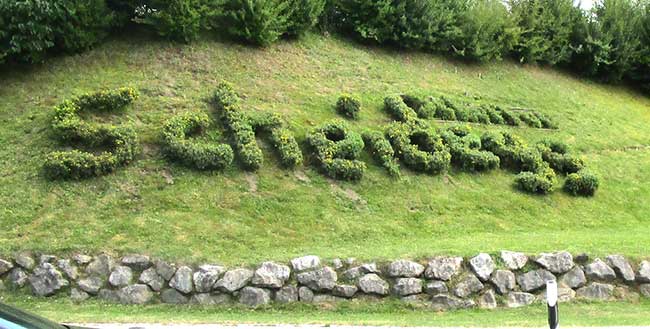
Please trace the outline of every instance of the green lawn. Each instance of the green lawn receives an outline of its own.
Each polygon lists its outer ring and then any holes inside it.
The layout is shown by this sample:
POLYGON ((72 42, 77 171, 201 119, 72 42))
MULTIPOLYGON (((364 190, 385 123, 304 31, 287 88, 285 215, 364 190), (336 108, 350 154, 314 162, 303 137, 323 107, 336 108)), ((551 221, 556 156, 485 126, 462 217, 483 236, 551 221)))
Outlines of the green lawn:
POLYGON ((564 249, 595 254, 623 253, 633 257, 650 256, 650 128, 650 98, 624 88, 602 85, 548 69, 516 65, 508 62, 480 65, 462 64, 429 54, 371 48, 340 39, 310 35, 300 41, 279 43, 263 50, 205 39, 190 45, 175 45, 141 36, 111 41, 83 55, 55 58, 40 67, 5 69, 0 75, 0 255, 24 249, 62 253, 73 251, 145 252, 157 256, 193 261, 210 260, 232 265, 270 259, 285 260, 301 254, 378 259, 450 253, 464 255, 508 249, 534 252, 564 249), (391 93, 407 91, 477 97, 500 103, 533 108, 556 119, 561 127, 556 131, 521 128, 509 128, 532 143, 546 136, 564 140, 587 159, 587 165, 601 177, 601 187, 594 198, 576 198, 559 191, 544 197, 527 195, 513 189, 514 174, 502 170, 482 175, 452 171, 448 175, 430 176, 405 171, 402 180, 392 179, 365 154, 370 169, 360 183, 332 182, 307 165, 294 172, 280 169, 268 151, 263 168, 252 175, 234 167, 222 173, 197 172, 168 162, 161 156, 158 141, 162 122, 175 113, 190 110, 211 110, 206 101, 221 79, 230 80, 245 97, 244 104, 250 110, 276 111, 284 115, 301 144, 308 129, 337 117, 332 107, 341 91, 360 94, 364 105, 360 120, 351 124, 355 129, 375 127, 390 120, 381 110, 382 98, 391 93), (62 148, 52 141, 49 125, 53 106, 73 95, 126 85, 137 87, 143 96, 118 121, 133 123, 141 137, 143 150, 137 162, 109 176, 77 182, 49 182, 39 173, 45 153, 62 148))
MULTIPOLYGON (((22 297, 0 297, 0 301, 14 305, 57 321, 80 323, 116 322, 133 323, 248 323, 271 324, 283 323, 300 324, 344 324, 367 325, 422 326, 488 327, 516 326, 521 327, 546 327, 547 313, 545 305, 539 304, 517 309, 500 309, 495 311, 474 309, 448 312, 434 312, 423 307, 411 306, 395 301, 372 303, 360 303, 348 302, 334 305, 277 305, 272 309, 250 310, 241 307, 177 306, 165 305, 131 306, 109 305, 96 302, 86 302, 80 306, 63 299, 30 299, 22 297)), ((650 301, 646 299, 639 303, 622 302, 612 303, 575 303, 560 305, 561 323, 562 327, 581 326, 613 326, 650 325, 650 301)))

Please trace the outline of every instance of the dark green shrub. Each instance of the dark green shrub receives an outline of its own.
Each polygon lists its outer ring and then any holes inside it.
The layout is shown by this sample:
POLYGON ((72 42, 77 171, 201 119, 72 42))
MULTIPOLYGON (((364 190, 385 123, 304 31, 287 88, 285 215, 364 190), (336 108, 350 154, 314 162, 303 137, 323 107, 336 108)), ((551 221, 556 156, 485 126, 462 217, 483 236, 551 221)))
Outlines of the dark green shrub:
POLYGON ((425 101, 420 98, 420 97, 410 94, 403 94, 400 96, 405 104, 412 109, 417 112, 421 106, 422 107, 424 105, 425 101))
POLYGON ((584 162, 582 158, 568 153, 568 146, 563 143, 555 141, 544 140, 537 144, 537 147, 541 153, 544 160, 556 171, 563 174, 576 173, 585 167, 584 162))
POLYGON ((254 112, 247 115, 247 121, 255 131, 262 130, 269 132, 273 129, 282 127, 282 120, 281 116, 276 113, 258 112, 254 112))
POLYGON ((405 104, 401 97, 396 95, 386 97, 384 101, 384 107, 387 113, 388 113, 394 118, 398 121, 403 122, 414 122, 417 118, 417 114, 415 111, 405 104))
POLYGON ((282 35, 286 33, 291 23, 290 19, 293 12, 290 1, 280 0, 225 0, 218 10, 220 14, 217 16, 216 28, 227 32, 230 36, 256 45, 265 46, 269 45, 279 39, 282 35))
POLYGON ((448 107, 445 105, 436 108, 435 117, 441 120, 453 121, 457 120, 455 112, 453 108, 448 107))
POLYGON ((389 141, 384 136, 382 133, 374 131, 363 132, 362 136, 365 143, 374 158, 388 171, 389 175, 397 178, 400 174, 399 165, 395 160, 395 153, 389 141))
POLYGON ((454 110, 455 116, 457 121, 466 122, 470 122, 470 112, 467 108, 458 106, 454 110))
POLYGON ((241 109, 240 99, 235 92, 232 86, 229 83, 223 82, 218 86, 214 96, 214 101, 222 121, 230 134, 238 157, 245 169, 250 170, 256 170, 260 168, 263 162, 263 155, 261 150, 257 144, 253 128, 241 109))
POLYGON ((120 111, 139 96, 135 90, 128 88, 124 88, 114 91, 108 91, 86 95, 64 102, 55 108, 55 113, 52 124, 55 135, 62 141, 77 144, 89 149, 106 149, 98 154, 78 150, 53 152, 47 156, 44 162, 44 174, 50 179, 79 179, 107 174, 132 161, 136 157, 138 139, 135 131, 129 127, 116 127, 111 125, 89 123, 81 119, 79 115, 81 111, 120 111))
POLYGON ((529 126, 533 128, 542 128, 542 124, 538 117, 536 116, 531 112, 524 111, 519 113, 519 119, 523 122, 527 124, 529 126))
POLYGON ((211 142, 194 139, 189 139, 190 135, 199 135, 207 129, 210 125, 210 120, 207 114, 201 113, 186 113, 173 117, 164 124, 162 135, 163 149, 166 155, 171 159, 179 161, 187 166, 202 170, 205 169, 223 169, 232 163, 234 155, 231 147, 226 144, 219 144, 211 142))
POLYGON ((479 137, 470 133, 468 127, 452 127, 441 133, 442 140, 450 151, 452 163, 464 170, 472 172, 486 171, 498 168, 500 163, 499 157, 488 151, 481 151, 481 141, 479 137))
POLYGON ((301 35, 313 27, 318 23, 319 19, 323 13, 327 0, 289 0, 291 3, 290 7, 292 10, 291 16, 289 19, 289 25, 287 29, 287 34, 297 36, 301 35))
POLYGON ((505 124, 505 121, 498 110, 493 106, 484 106, 486 105, 482 106, 482 107, 489 118, 491 124, 505 124))
POLYGON ((405 165, 414 170, 434 174, 440 173, 445 171, 449 168, 451 157, 449 151, 442 141, 441 137, 435 134, 430 128, 422 127, 417 127, 404 123, 395 123, 390 125, 386 133, 387 137, 391 143, 398 157, 403 161, 405 165))
POLYGON ((557 129, 558 127, 556 123, 552 120, 546 116, 540 113, 536 112, 534 112, 534 114, 540 122, 542 126, 542 128, 549 129, 557 129))
POLYGON ((358 160, 359 156, 365 145, 361 136, 358 134, 349 130, 346 124, 342 121, 337 120, 315 129, 307 135, 307 140, 308 144, 315 152, 316 159, 324 173, 331 178, 350 180, 361 180, 366 167, 364 162, 358 160))
POLYGON ((150 0, 149 6, 156 10, 146 14, 141 18, 138 21, 152 26, 160 35, 171 40, 185 42, 189 42, 197 39, 202 25, 202 20, 207 12, 204 0, 150 0))
POLYGON ((500 162, 503 167, 507 167, 517 172, 522 171, 538 172, 541 169, 547 166, 543 159, 540 151, 536 148, 527 146, 520 138, 507 132, 488 132, 481 135, 481 146, 482 150, 492 152, 500 158, 500 162))
POLYGON ((506 124, 512 126, 518 126, 522 123, 518 115, 512 111, 507 110, 503 109, 499 109, 498 111, 502 118, 505 123, 506 124))
POLYGON ((270 135, 271 141, 274 147, 277 151, 280 158, 280 161, 283 166, 289 168, 294 168, 303 163, 303 157, 300 148, 292 132, 285 128, 273 128, 270 135))
POLYGON ((546 167, 536 172, 524 171, 517 175, 515 179, 516 184, 519 189, 526 192, 538 194, 547 194, 553 191, 555 186, 557 183, 557 179, 554 171, 550 167, 546 167))
POLYGON ((574 173, 568 175, 564 187, 565 191, 573 195, 590 196, 594 195, 599 186, 599 182, 598 177, 591 173, 584 170, 574 173))
POLYGON ((356 119, 359 117, 359 113, 361 108, 361 104, 360 100, 356 97, 351 95, 345 94, 340 96, 336 104, 336 109, 339 114, 347 117, 352 119, 356 119))

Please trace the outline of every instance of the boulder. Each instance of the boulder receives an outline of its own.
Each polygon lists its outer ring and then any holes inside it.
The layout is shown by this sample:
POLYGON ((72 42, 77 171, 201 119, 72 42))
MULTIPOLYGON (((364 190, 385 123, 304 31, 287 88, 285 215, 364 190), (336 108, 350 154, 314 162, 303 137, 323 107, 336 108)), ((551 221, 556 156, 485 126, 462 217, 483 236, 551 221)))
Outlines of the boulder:
POLYGON ((8 275, 8 282, 11 287, 17 288, 21 288, 25 286, 25 285, 28 281, 29 277, 25 271, 24 272, 22 268, 15 268, 11 269, 8 275))
POLYGON ((193 271, 190 267, 186 266, 180 266, 170 281, 169 286, 185 294, 189 294, 194 290, 193 281, 193 271))
POLYGON ((574 263, 572 255, 565 251, 554 253, 542 253, 535 261, 540 265, 549 271, 556 274, 561 274, 565 273, 574 267, 574 263))
POLYGON ((497 307, 497 302, 495 294, 493 290, 488 290, 478 298, 478 304, 479 308, 486 309, 493 309, 497 307))
POLYGON ((43 263, 36 268, 33 274, 28 278, 34 295, 43 297, 52 295, 62 288, 67 286, 70 284, 57 269, 51 263, 43 263))
POLYGON ((312 270, 307 272, 299 273, 296 278, 299 283, 309 288, 314 291, 328 291, 334 288, 336 284, 337 280, 337 273, 332 268, 328 267, 324 267, 317 270, 312 270))
POLYGON ((98 256, 86 266, 86 273, 91 276, 98 276, 104 278, 108 277, 111 273, 115 267, 115 263, 112 257, 106 254, 102 254, 98 256))
POLYGON ((197 293, 199 294, 194 294, 191 298, 189 302, 190 304, 207 305, 219 305, 231 303, 231 299, 230 295, 224 294, 197 293))
POLYGON ((84 291, 80 289, 74 288, 71 289, 70 297, 73 302, 78 303, 82 302, 90 298, 90 295, 84 291))
POLYGON ((563 275, 560 279, 559 283, 564 284, 564 285, 573 289, 579 288, 585 285, 587 282, 586 276, 580 266, 575 266, 575 267, 563 275))
POLYGON ((234 269, 226 272, 223 277, 216 282, 215 287, 220 290, 231 293, 240 289, 247 285, 251 280, 254 274, 253 271, 246 269, 234 269))
POLYGON ((348 298, 350 298, 354 296, 358 290, 357 286, 351 285, 345 285, 337 284, 332 290, 332 294, 336 296, 348 298))
POLYGON ((67 259, 62 259, 57 261, 57 266, 65 275, 68 279, 73 280, 77 280, 79 276, 78 269, 71 260, 67 259))
POLYGON ((148 285, 153 291, 158 292, 164 287, 165 283, 164 279, 159 275, 154 267, 150 267, 141 273, 138 282, 144 284, 148 285))
POLYGON ((299 299, 300 301, 309 303, 313 301, 314 295, 313 291, 310 291, 312 290, 308 288, 303 286, 298 289, 298 293, 299 299))
POLYGON ((176 289, 164 289, 160 295, 160 297, 162 302, 168 304, 187 304, 189 301, 188 297, 187 297, 176 289))
POLYGON ((642 296, 650 298, 650 284, 642 284, 640 285, 639 286, 639 292, 640 292, 642 296))
POLYGON ((514 289, 516 285, 516 281, 514 273, 510 271, 506 270, 497 270, 492 274, 491 281, 495 287, 497 293, 503 295, 507 294, 510 291, 514 289))
POLYGON ((364 275, 362 278, 360 278, 357 285, 361 291, 368 294, 382 295, 387 295, 389 292, 389 284, 378 276, 377 274, 372 273, 364 275))
POLYGON ((122 287, 119 292, 119 297, 120 303, 125 304, 131 304, 140 305, 148 303, 154 298, 154 295, 147 285, 141 284, 136 284, 122 287))
POLYGON ((546 286, 546 282, 552 280, 556 279, 554 275, 550 272, 546 270, 542 269, 531 271, 517 276, 517 281, 522 291, 527 292, 531 292, 546 286))
POLYGON ((196 291, 200 293, 206 293, 211 291, 221 275, 225 272, 225 268, 221 266, 215 265, 200 265, 198 271, 193 274, 193 281, 196 291))
POLYGON ((93 258, 91 256, 82 254, 75 254, 72 256, 72 260, 76 262, 79 265, 85 265, 91 262, 93 258))
POLYGON ((308 255, 310 256, 305 256, 297 258, 294 258, 291 262, 292 267, 295 272, 299 272, 316 269, 320 267, 321 263, 319 256, 308 255))
POLYGON ((108 280, 110 284, 114 287, 122 287, 130 285, 133 279, 133 273, 130 267, 123 266, 117 266, 110 275, 108 280))
POLYGON ((297 287, 293 285, 288 285, 290 286, 285 286, 281 288, 276 292, 275 297, 275 301, 279 303, 291 303, 296 302, 299 300, 298 289, 297 287))
POLYGON ((625 281, 629 283, 635 281, 635 274, 629 262, 623 256, 619 255, 609 255, 606 259, 608 265, 613 268, 617 275, 625 281))
POLYGON ((428 279, 433 279, 447 281, 460 272, 463 260, 461 257, 436 257, 429 261, 428 265, 425 271, 425 277, 428 279))
POLYGON ((405 296, 418 294, 422 293, 423 285, 423 280, 416 278, 397 278, 393 287, 393 293, 398 296, 405 296))
POLYGON ((506 302, 506 306, 510 308, 516 308, 526 306, 531 304, 535 301, 536 297, 532 294, 523 292, 511 292, 507 294, 506 302))
POLYGON ((341 301, 345 301, 346 299, 339 297, 326 294, 318 294, 313 297, 312 302, 312 303, 319 304, 332 304, 341 301))
POLYGON ((611 299, 614 291, 614 286, 610 284, 605 284, 593 282, 588 285, 577 290, 576 292, 576 296, 582 298, 593 300, 607 300, 611 299))
POLYGON ((470 259, 469 263, 471 268, 477 276, 481 281, 487 281, 490 277, 495 268, 494 262, 490 255, 485 253, 480 253, 480 254, 470 259))
POLYGON ((462 298, 466 298, 474 293, 478 292, 484 288, 484 286, 480 280, 475 276, 471 274, 467 274, 459 281, 453 291, 455 296, 462 298))
POLYGON ((359 266, 353 267, 345 271, 342 275, 345 280, 354 281, 366 274, 373 273, 379 273, 379 272, 375 263, 368 263, 359 266))
POLYGON ((14 268, 13 262, 12 264, 11 262, 1 259, 0 260, 0 276, 8 272, 12 269, 14 268))
POLYGON ((650 261, 645 260, 647 261, 642 261, 639 265, 639 266, 636 277, 637 282, 642 283, 650 283, 650 261))
MULTIPOLYGON (((572 300, 576 297, 576 292, 572 289, 567 287, 563 287, 559 286, 558 289, 558 301, 561 302, 568 302, 572 300)), ((541 302, 546 302, 547 298, 546 294, 546 290, 543 290, 538 296, 538 300, 541 302)))
POLYGON ((612 281, 616 279, 616 275, 613 269, 600 259, 598 258, 591 263, 584 267, 584 271, 587 277, 593 280, 606 281, 612 281))
POLYGON ((98 293, 98 298, 107 302, 114 303, 119 303, 120 301, 120 296, 119 291, 112 290, 108 289, 100 289, 98 293))
POLYGON ((448 288, 444 281, 432 281, 431 282, 427 282, 424 288, 425 293, 432 295, 447 294, 448 292, 448 288))
POLYGON ((574 257, 574 261, 579 264, 586 264, 589 260, 590 258, 588 254, 584 253, 579 253, 574 257))
POLYGON ((162 260, 157 260, 155 263, 155 267, 156 271, 164 280, 169 281, 173 277, 177 270, 176 266, 162 260))
POLYGON ((48 263, 53 264, 57 261, 57 257, 53 255, 45 254, 43 254, 39 256, 39 260, 38 264, 48 263))
POLYGON ((402 277, 413 278, 418 277, 424 272, 425 268, 420 264, 412 261, 406 260, 398 260, 389 264, 388 269, 388 277, 402 277))
POLYGON ((268 304, 271 300, 271 294, 269 290, 261 288, 248 286, 242 289, 239 294, 239 302, 250 307, 257 307, 261 305, 268 304))
POLYGON ((288 279, 289 279, 291 272, 290 268, 287 266, 278 264, 271 262, 263 262, 260 267, 256 270, 252 279, 252 284, 259 287, 274 288, 281 288, 288 279))
POLYGON ((344 266, 343 262, 340 258, 336 258, 331 261, 331 263, 332 267, 336 270, 339 270, 343 268, 344 266))
POLYGON ((508 251, 501 251, 500 257, 507 268, 511 270, 517 270, 522 269, 526 265, 528 261, 528 257, 524 253, 508 251))
POLYGON ((626 286, 615 286, 613 294, 613 298, 616 300, 622 300, 636 303, 639 302, 640 298, 640 294, 631 290, 630 287, 626 286))
POLYGON ((31 255, 30 253, 23 252, 15 255, 15 263, 24 269, 29 270, 33 270, 36 265, 36 263, 34 259, 31 255))
POLYGON ((440 294, 432 297, 431 302, 431 306, 434 311, 442 311, 458 309, 464 309, 474 307, 475 303, 471 300, 465 300, 455 297, 444 294, 440 294))
POLYGON ((77 282, 80 289, 90 294, 94 295, 98 293, 103 286, 104 284, 104 280, 98 277, 89 277, 87 278, 81 279, 77 282))
POLYGON ((142 271, 148 268, 153 265, 153 264, 149 257, 145 255, 132 254, 124 256, 121 260, 122 265, 127 266, 136 271, 142 271))

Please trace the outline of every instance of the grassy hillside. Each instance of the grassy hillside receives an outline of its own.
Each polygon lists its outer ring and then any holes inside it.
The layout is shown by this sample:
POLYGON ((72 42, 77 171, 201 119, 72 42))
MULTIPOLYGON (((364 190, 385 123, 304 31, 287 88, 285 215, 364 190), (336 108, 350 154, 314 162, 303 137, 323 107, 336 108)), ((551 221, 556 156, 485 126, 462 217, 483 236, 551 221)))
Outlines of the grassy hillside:
POLYGON ((338 39, 311 35, 299 41, 278 43, 265 50, 204 40, 190 45, 174 45, 136 36, 126 40, 112 41, 83 55, 53 59, 43 66, 28 69, 10 68, 0 74, 0 255, 23 249, 63 252, 72 250, 138 252, 190 260, 217 260, 227 264, 273 259, 282 260, 309 252, 328 257, 386 258, 451 253, 467 255, 480 251, 497 251, 503 248, 534 252, 559 249, 600 254, 618 252, 634 256, 650 255, 650 183, 650 99, 624 88, 600 85, 551 70, 503 63, 474 66, 447 60, 427 54, 370 48, 338 39), (337 116, 332 108, 341 92, 359 93, 365 106, 359 121, 351 124, 357 130, 390 122, 381 109, 382 99, 390 93, 408 91, 466 95, 509 105, 530 107, 554 118, 561 128, 556 131, 508 127, 530 142, 549 136, 567 142, 601 178, 601 187, 594 198, 575 198, 560 191, 544 197, 525 195, 513 188, 514 174, 501 170, 486 174, 471 174, 453 171, 447 175, 431 176, 404 171, 404 178, 395 181, 365 154, 370 169, 360 183, 334 182, 307 166, 294 172, 279 168, 268 148, 263 168, 254 174, 232 167, 222 173, 199 172, 166 162, 160 153, 159 136, 162 122, 176 113, 191 110, 211 110, 206 100, 220 80, 230 80, 243 95, 246 109, 282 113, 302 144, 307 130, 337 116), (128 85, 136 87, 143 95, 126 114, 111 121, 133 123, 141 137, 143 151, 137 161, 113 175, 77 182, 49 182, 39 173, 45 153, 62 148, 52 139, 50 125, 53 105, 77 94, 128 85))

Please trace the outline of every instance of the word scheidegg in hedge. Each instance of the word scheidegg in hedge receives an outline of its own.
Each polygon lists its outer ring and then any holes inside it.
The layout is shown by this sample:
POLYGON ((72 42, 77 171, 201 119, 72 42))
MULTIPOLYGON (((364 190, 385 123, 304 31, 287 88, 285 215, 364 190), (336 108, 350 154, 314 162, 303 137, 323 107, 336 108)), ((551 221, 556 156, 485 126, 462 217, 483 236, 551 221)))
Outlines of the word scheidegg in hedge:
MULTIPOLYGON (((586 170, 582 159, 569 153, 566 144, 553 141, 543 141, 531 147, 518 137, 506 132, 475 134, 466 125, 440 129, 430 125, 400 96, 390 96, 385 98, 384 109, 397 120, 388 125, 384 132, 368 130, 361 134, 351 131, 344 121, 338 120, 321 125, 308 133, 306 140, 321 171, 331 178, 356 181, 362 179, 367 165, 359 158, 365 148, 393 176, 400 176, 398 160, 413 171, 434 174, 446 173, 452 165, 467 172, 478 172, 506 168, 518 173, 515 181, 518 188, 531 193, 548 194, 557 184, 556 172, 568 175, 564 190, 575 195, 593 195, 598 186, 598 179, 586 170)), ((277 114, 262 113, 247 115, 242 109, 241 100, 230 84, 220 83, 213 98, 218 117, 228 132, 231 144, 212 142, 195 138, 205 132, 213 124, 206 113, 184 113, 171 118, 164 124, 162 136, 163 149, 168 158, 196 169, 224 169, 237 158, 246 170, 255 170, 263 164, 263 154, 257 143, 256 133, 268 136, 283 166, 291 169, 303 163, 303 157, 300 148, 291 131, 283 126, 281 118, 277 114)), ((45 171, 49 178, 78 179, 106 174, 135 158, 137 137, 133 129, 103 125, 95 125, 84 122, 78 115, 80 111, 92 108, 106 111, 123 109, 138 96, 133 89, 124 88, 113 92, 102 92, 67 101, 57 107, 53 127, 62 140, 78 142, 89 148, 108 147, 114 151, 98 154, 76 151, 51 153, 46 162, 45 171)), ((356 113, 360 107, 358 102, 349 101, 356 113)))

